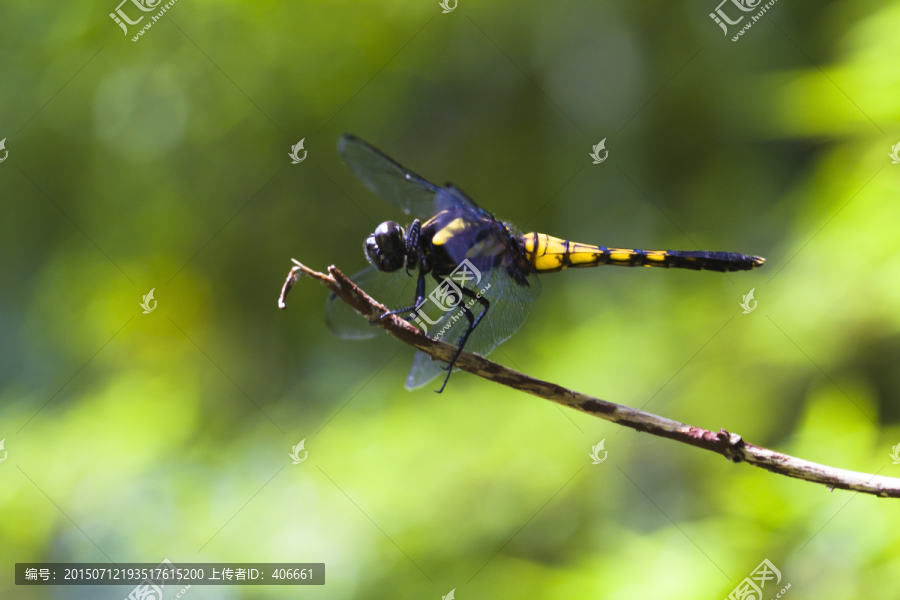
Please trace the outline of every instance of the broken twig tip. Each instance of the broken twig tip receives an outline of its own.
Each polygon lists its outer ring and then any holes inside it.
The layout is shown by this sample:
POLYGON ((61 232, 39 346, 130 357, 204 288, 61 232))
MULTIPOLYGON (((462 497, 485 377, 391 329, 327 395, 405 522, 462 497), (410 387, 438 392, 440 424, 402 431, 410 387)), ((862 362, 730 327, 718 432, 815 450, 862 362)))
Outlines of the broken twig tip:
POLYGON ((293 286, 299 279, 303 275, 302 270, 304 267, 300 262, 295 259, 292 259, 296 266, 292 268, 286 279, 278 300, 278 308, 282 310, 286 310, 286 305, 285 301, 288 293, 293 286))

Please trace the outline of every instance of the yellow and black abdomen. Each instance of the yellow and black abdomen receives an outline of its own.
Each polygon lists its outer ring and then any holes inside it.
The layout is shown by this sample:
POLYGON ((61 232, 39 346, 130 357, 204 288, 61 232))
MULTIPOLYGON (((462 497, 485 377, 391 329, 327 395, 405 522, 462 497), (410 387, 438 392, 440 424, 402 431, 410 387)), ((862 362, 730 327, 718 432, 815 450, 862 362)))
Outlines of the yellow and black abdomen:
POLYGON ((547 273, 559 271, 567 268, 590 267, 605 265, 681 268, 696 270, 709 270, 722 272, 746 270, 761 266, 766 261, 762 257, 725 252, 653 250, 610 248, 572 242, 535 232, 521 236, 520 243, 529 261, 538 273, 547 273))

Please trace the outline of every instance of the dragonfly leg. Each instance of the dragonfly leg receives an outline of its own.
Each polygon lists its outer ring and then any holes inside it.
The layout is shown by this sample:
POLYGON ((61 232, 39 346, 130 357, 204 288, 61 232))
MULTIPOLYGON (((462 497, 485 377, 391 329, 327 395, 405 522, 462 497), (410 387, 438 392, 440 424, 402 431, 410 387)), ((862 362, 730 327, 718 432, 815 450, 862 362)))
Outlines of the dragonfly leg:
POLYGON ((465 304, 461 304, 461 309, 469 322, 469 327, 459 340, 456 352, 447 366, 442 368, 448 372, 440 389, 435 391, 440 394, 444 389, 448 381, 454 365, 461 354, 470 335, 480 323, 490 308, 490 304, 487 299, 479 296, 466 288, 461 288, 463 295, 479 302, 483 307, 482 311, 476 319, 471 311, 465 304))
POLYGON ((419 238, 421 230, 421 225, 419 219, 415 219, 410 226, 406 239, 406 254, 407 258, 406 263, 406 271, 409 276, 410 267, 415 268, 419 261, 418 250, 419 238))
POLYGON ((386 312, 379 316, 377 320, 370 321, 370 325, 373 325, 377 322, 391 315, 400 314, 406 312, 410 312, 418 310, 425 303, 425 290, 426 282, 425 273, 420 270, 418 276, 416 294, 414 305, 386 312))
POLYGON ((465 304, 461 307, 470 322, 470 326, 460 339, 457 350, 453 358, 447 367, 441 367, 445 370, 450 371, 453 365, 456 361, 461 353, 466 342, 469 336, 480 323, 490 307, 490 302, 485 298, 478 296, 472 291, 465 288, 461 288, 463 295, 479 302, 484 308, 480 314, 473 321, 471 317, 471 312, 465 304))

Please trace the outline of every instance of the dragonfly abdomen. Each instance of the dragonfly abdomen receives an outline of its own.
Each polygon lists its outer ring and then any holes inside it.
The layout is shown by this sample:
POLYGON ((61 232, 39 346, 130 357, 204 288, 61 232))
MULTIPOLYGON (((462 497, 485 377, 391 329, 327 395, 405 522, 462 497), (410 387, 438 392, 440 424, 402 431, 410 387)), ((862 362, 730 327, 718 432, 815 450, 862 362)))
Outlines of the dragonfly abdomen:
POLYGON ((538 273, 547 273, 560 271, 568 268, 593 267, 603 265, 659 267, 717 271, 721 272, 747 270, 761 266, 766 261, 762 257, 725 252, 653 250, 610 248, 573 242, 544 234, 533 232, 522 236, 521 245, 529 261, 538 273))

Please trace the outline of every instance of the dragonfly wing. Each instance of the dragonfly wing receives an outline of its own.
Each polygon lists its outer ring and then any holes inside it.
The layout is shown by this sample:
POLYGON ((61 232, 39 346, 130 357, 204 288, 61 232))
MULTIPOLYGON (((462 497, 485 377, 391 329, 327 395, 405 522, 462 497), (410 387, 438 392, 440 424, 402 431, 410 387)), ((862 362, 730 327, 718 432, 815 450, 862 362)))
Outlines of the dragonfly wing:
MULTIPOLYGON (((533 303, 542 290, 540 280, 535 273, 525 277, 523 283, 519 283, 502 268, 494 268, 475 286, 477 292, 484 290, 483 296, 490 302, 490 307, 482 321, 470 336, 465 349, 486 356, 518 331, 530 313, 533 303)), ((476 302, 472 307, 476 317, 481 311, 481 305, 476 302)))
POLYGON ((453 209, 459 207, 469 214, 471 220, 483 220, 494 221, 496 220, 492 214, 479 206, 466 194, 459 188, 452 184, 448 184, 444 187, 439 189, 435 197, 435 204, 436 212, 453 209))
MULTIPOLYGON (((527 275, 520 284, 501 267, 483 272, 479 281, 469 281, 465 287, 476 294, 480 293, 490 304, 487 313, 467 341, 465 350, 486 356, 508 339, 519 329, 526 319, 533 303, 540 293, 541 287, 540 280, 536 274, 527 275)), ((436 334, 441 341, 456 345, 468 327, 468 321, 457 305, 455 309, 445 312, 434 325, 430 325, 427 334, 433 338, 436 334)), ((415 389, 428 383, 444 372, 442 368, 446 363, 431 360, 431 356, 417 351, 406 384, 407 389, 415 389)), ((467 296, 464 301, 476 318, 483 312, 483 306, 467 296)))
MULTIPOLYGON (((415 299, 416 274, 409 275, 402 269, 392 273, 385 273, 371 266, 351 276, 351 280, 373 298, 391 309, 400 308, 411 305, 415 299)), ((325 318, 327 327, 337 337, 356 340, 372 338, 382 332, 381 328, 370 325, 367 320, 332 292, 326 301, 325 318)))
POLYGON ((446 364, 436 360, 432 360, 431 356, 420 351, 416 351, 411 369, 408 375, 405 385, 406 389, 413 390, 421 387, 427 384, 442 374, 445 373, 442 368, 446 364))
POLYGON ((338 150, 344 162, 366 187, 384 200, 398 207, 405 213, 421 220, 427 220, 435 214, 435 194, 441 189, 399 164, 366 142, 350 134, 343 134, 338 143, 338 150))

